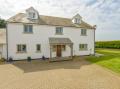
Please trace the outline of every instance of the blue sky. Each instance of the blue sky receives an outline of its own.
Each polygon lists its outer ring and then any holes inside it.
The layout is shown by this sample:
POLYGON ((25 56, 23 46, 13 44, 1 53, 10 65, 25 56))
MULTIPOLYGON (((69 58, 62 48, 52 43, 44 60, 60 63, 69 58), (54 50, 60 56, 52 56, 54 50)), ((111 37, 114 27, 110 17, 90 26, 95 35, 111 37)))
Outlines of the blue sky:
POLYGON ((41 15, 47 15, 63 17, 67 17, 71 18, 77 13, 78 13, 83 17, 83 21, 84 20, 92 25, 97 25, 96 36, 96 40, 120 40, 120 0, 19 0, 21 1, 15 0, 0 0, 0 16, 5 19, 7 19, 12 16, 16 14, 17 13, 22 12, 27 8, 31 6, 32 6, 38 10, 41 15))

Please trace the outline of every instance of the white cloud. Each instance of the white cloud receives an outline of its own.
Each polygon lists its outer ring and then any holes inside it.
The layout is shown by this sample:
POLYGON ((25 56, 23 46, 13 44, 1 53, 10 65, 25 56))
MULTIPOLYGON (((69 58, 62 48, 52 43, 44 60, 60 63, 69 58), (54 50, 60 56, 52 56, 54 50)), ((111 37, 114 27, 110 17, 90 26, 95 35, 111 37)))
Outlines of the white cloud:
MULTIPOLYGON (((80 14, 83 18, 86 21, 93 25, 96 24, 97 24, 98 27, 96 31, 98 41, 99 39, 103 40, 106 35, 101 33, 101 34, 98 33, 103 32, 106 30, 111 31, 116 30, 120 32, 120 22, 119 24, 120 18, 120 1, 118 0, 58 0, 60 1, 56 0, 19 0, 21 1, 15 0, 0 0, 0 16, 6 19, 14 15, 19 12, 21 12, 28 8, 28 7, 32 6, 38 10, 40 14, 45 15, 59 16, 66 17, 71 17, 77 13, 81 13, 80 14)), ((119 37, 117 37, 118 38, 120 39, 120 35, 119 37)), ((115 37, 113 38, 115 39, 117 38, 115 37)), ((108 38, 109 40, 109 37, 108 38)))

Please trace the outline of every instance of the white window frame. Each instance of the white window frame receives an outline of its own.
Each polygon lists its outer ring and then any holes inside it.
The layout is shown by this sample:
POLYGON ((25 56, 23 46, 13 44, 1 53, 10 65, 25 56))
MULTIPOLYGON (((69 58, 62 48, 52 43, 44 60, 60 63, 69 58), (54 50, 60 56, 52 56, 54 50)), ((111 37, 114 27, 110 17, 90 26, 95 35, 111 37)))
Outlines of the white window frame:
POLYGON ((36 52, 41 52, 41 44, 36 44, 36 52), (38 47, 39 45, 40 49, 38 51, 38 47))
POLYGON ((26 44, 17 44, 17 51, 18 53, 22 53, 27 52, 27 48, 26 44))
POLYGON ((81 23, 80 22, 80 18, 74 18, 74 22, 77 24, 81 23))
POLYGON ((35 12, 29 12, 29 18, 34 19, 35 19, 35 12))
POLYGON ((79 50, 82 51, 88 50, 88 44, 79 44, 79 50))
POLYGON ((55 29, 56 33, 54 34, 59 35, 63 35, 63 27, 56 27, 56 31, 55 29))
POLYGON ((87 36, 87 29, 81 29, 81 36, 87 36))
POLYGON ((24 33, 33 33, 33 25, 24 25, 24 33))

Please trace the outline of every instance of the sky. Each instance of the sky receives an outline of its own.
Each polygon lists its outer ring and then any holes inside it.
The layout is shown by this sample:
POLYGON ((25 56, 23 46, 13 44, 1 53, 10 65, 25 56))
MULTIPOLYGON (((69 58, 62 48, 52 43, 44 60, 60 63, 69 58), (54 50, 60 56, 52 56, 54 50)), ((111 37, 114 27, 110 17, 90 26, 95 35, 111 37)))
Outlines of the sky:
POLYGON ((82 17, 83 20, 92 25, 97 25, 96 34, 96 41, 107 40, 120 40, 120 0, 0 0, 0 17, 4 19, 7 19, 16 14, 20 12, 24 12, 25 10, 31 6, 32 6, 38 11, 40 15, 46 15, 62 17, 71 18, 76 14, 79 13, 82 17))

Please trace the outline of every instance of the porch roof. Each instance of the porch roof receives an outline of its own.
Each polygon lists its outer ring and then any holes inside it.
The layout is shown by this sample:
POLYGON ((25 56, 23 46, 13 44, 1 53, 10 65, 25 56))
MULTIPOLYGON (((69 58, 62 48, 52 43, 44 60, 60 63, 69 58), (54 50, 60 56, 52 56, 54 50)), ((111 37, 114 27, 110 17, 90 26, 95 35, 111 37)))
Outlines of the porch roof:
POLYGON ((73 44, 73 42, 68 38, 58 38, 53 37, 49 38, 49 43, 52 44, 73 44))

